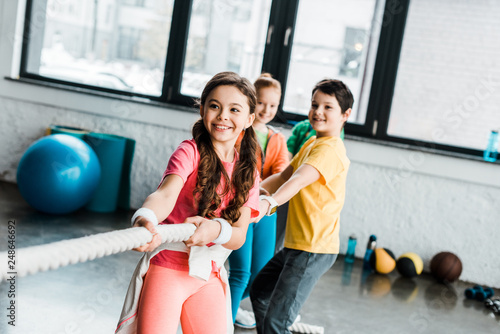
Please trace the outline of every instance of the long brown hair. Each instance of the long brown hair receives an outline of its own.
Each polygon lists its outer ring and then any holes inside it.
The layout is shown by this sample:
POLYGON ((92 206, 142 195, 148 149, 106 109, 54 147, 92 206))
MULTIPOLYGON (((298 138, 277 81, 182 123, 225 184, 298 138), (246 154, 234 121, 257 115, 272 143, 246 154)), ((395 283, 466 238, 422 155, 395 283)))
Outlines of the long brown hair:
MULTIPOLYGON (((198 203, 198 215, 209 218, 215 218, 215 211, 221 206, 221 196, 232 196, 227 206, 221 213, 221 217, 232 223, 240 218, 240 208, 247 202, 250 190, 254 184, 256 176, 256 155, 257 143, 255 133, 251 126, 244 131, 239 157, 230 180, 223 165, 214 148, 209 134, 205 127, 202 118, 193 125, 192 134, 200 153, 200 162, 198 167, 197 184, 193 194, 198 203), (221 194, 217 194, 216 190, 220 183, 222 176, 226 184, 221 194)), ((215 75, 205 86, 198 104, 203 107, 209 94, 218 86, 231 86, 235 87, 248 98, 250 114, 255 113, 256 99, 255 87, 248 80, 233 72, 222 72, 215 75)))

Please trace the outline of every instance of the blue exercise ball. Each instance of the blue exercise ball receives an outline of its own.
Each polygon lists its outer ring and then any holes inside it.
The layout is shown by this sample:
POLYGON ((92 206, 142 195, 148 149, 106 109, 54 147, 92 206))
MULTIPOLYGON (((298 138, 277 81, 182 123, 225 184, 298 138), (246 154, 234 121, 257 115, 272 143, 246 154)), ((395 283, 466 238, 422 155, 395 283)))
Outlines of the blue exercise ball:
POLYGON ((91 147, 81 139, 65 134, 56 134, 41 138, 32 144, 21 158, 17 171, 17 181, 19 190, 22 196, 31 206, 40 211, 51 214, 64 214, 72 212, 84 206, 91 198, 99 183, 101 174, 101 167, 97 156, 91 147))

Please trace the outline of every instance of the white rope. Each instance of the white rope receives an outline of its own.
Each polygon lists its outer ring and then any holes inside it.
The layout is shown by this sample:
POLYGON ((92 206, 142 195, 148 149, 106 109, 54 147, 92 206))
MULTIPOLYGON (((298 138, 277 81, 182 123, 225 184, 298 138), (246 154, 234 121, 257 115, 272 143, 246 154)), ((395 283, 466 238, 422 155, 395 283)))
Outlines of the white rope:
MULTIPOLYGON (((34 274, 41 271, 52 270, 71 264, 88 261, 129 250, 144 245, 152 240, 152 235, 145 227, 135 227, 122 230, 107 232, 75 239, 70 239, 42 245, 17 249, 15 252, 15 263, 8 261, 10 258, 8 252, 0 252, 0 281, 9 279, 13 276, 22 277, 30 274, 34 274)), ((156 230, 161 237, 163 243, 168 242, 181 242, 189 239, 196 229, 195 225, 191 224, 170 224, 156 226, 156 230)))
POLYGON ((293 332, 296 333, 317 334, 324 334, 324 328, 319 326, 311 325, 299 322, 294 322, 288 329, 293 332))

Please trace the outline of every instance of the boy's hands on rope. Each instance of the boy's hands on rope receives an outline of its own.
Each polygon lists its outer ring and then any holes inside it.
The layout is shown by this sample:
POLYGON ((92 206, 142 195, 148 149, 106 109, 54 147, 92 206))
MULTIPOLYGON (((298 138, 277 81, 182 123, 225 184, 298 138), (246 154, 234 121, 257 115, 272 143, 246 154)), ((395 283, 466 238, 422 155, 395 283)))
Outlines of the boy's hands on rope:
POLYGON ((153 235, 151 242, 147 243, 148 244, 132 249, 141 252, 148 252, 152 251, 158 247, 161 243, 161 237, 157 232, 154 224, 145 218, 141 216, 139 216, 135 221, 133 225, 133 227, 144 227, 150 231, 153 235))
MULTIPOLYGON (((254 223, 258 223, 266 214, 269 208, 269 202, 265 200, 260 200, 259 203, 259 216, 252 219, 251 222, 254 223)), ((259 191, 259 195, 271 196, 271 195, 268 190, 260 186, 259 191)))
POLYGON ((221 224, 216 221, 207 219, 200 216, 196 216, 192 217, 188 217, 184 222, 194 224, 197 228, 192 236, 188 240, 183 242, 189 247, 194 246, 204 246, 210 243, 218 237, 221 231, 221 224))
MULTIPOLYGON (((270 203, 266 200, 260 200, 259 203, 259 216, 253 219, 252 222, 257 223, 264 217, 269 209, 270 203)), ((268 194, 267 196, 269 196, 268 194)))

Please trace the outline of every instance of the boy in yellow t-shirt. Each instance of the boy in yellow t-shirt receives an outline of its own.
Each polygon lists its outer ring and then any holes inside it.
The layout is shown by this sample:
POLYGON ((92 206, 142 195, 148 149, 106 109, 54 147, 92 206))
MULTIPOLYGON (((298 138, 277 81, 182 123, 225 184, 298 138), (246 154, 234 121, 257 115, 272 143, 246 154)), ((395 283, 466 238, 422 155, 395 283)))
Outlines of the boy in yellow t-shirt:
POLYGON ((264 214, 272 214, 278 206, 290 200, 285 236, 284 248, 274 256, 258 274, 251 287, 250 295, 256 320, 258 333, 292 333, 287 329, 294 322, 301 308, 319 279, 334 263, 339 251, 339 216, 344 203, 346 177, 350 162, 346 155, 345 147, 340 137, 341 131, 351 112, 353 97, 348 87, 339 80, 326 79, 319 82, 313 89, 311 105, 308 118, 317 135, 306 142, 285 170, 271 176, 261 183, 261 192, 271 196, 261 196, 259 220, 264 214))

